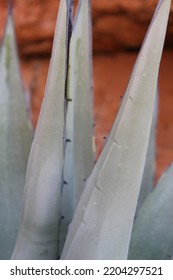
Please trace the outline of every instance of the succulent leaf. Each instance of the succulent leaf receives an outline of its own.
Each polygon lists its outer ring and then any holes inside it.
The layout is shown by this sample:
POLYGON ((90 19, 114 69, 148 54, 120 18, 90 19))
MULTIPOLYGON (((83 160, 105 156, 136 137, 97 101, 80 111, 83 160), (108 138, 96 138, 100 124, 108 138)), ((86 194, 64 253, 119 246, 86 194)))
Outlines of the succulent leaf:
POLYGON ((106 144, 87 182, 68 232, 66 242, 62 254, 62 259, 126 259, 127 257, 130 238, 142 177, 149 140, 158 76, 159 66, 164 42, 171 0, 159 1, 157 8, 137 60, 125 95, 116 119, 106 144))
POLYGON ((152 121, 151 130, 150 135, 148 148, 147 152, 145 165, 143 175, 140 191, 137 205, 136 214, 137 216, 137 213, 145 200, 150 192, 154 189, 155 168, 156 154, 156 128, 157 124, 158 106, 158 89, 157 87, 156 99, 155 99, 153 116, 152 121))
POLYGON ((10 259, 14 247, 18 229, 20 223, 23 197, 26 167, 32 140, 32 126, 28 115, 20 71, 13 19, 11 12, 8 15, 0 52, 0 226, 0 259, 10 259))
POLYGON ((62 193, 62 203, 61 214, 63 218, 61 221, 60 230, 60 249, 63 246, 67 232, 68 226, 72 219, 79 200, 84 188, 85 181, 89 176, 94 166, 93 136, 92 91, 91 45, 91 22, 90 1, 80 1, 71 38, 69 54, 68 77, 68 81, 66 97, 67 101, 66 124, 66 141, 64 165, 64 183, 62 193))
POLYGON ((62 0, 60 4, 54 39, 52 54, 45 91, 45 94, 31 150, 27 168, 25 189, 24 200, 23 217, 16 244, 12 257, 12 259, 57 259, 59 222, 60 216, 61 193, 64 153, 64 107, 65 91, 66 75, 67 51, 68 45, 67 41, 68 35, 69 11, 71 8, 71 1, 66 1, 62 0))
POLYGON ((173 238, 172 234, 173 230, 173 222, 172 224, 173 216, 173 163, 168 169, 162 176, 154 190, 150 193, 139 211, 134 224, 131 239, 129 250, 129 259, 146 259, 150 260, 165 259, 170 259, 173 255, 173 238))

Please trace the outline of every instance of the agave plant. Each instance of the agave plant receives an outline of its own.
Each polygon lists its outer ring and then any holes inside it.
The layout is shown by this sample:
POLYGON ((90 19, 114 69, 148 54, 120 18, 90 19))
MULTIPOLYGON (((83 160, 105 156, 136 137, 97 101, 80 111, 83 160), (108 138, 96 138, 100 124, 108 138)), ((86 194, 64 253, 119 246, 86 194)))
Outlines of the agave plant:
POLYGON ((24 192, 25 175, 28 157, 32 141, 32 128, 26 106, 26 101, 24 96, 24 92, 20 74, 18 57, 14 32, 13 20, 10 8, 9 13, 0 50, 0 148, 0 226, 0 259, 10 259, 14 247, 21 218, 23 190, 24 192))
POLYGON ((146 196, 152 189, 153 171, 148 177, 154 158, 150 156, 153 151, 154 135, 154 127, 150 135, 152 121, 155 128, 154 108, 156 108, 158 75, 171 1, 167 0, 159 0, 157 7, 137 59, 123 100, 109 136, 102 152, 94 166, 95 158, 92 109, 93 101, 91 23, 91 13, 90 0, 84 1, 80 0, 74 23, 72 19, 72 0, 61 0, 56 26, 51 59, 44 98, 30 153, 27 167, 22 218, 15 247, 11 259, 127 259, 135 212, 137 213, 136 223, 142 209, 141 205, 146 196), (138 202, 139 213, 136 212, 137 202, 143 177, 143 183, 141 189, 142 202, 138 202), (150 185, 147 191, 143 191, 143 185, 150 185), (147 148, 148 150, 148 162, 145 167, 147 148))

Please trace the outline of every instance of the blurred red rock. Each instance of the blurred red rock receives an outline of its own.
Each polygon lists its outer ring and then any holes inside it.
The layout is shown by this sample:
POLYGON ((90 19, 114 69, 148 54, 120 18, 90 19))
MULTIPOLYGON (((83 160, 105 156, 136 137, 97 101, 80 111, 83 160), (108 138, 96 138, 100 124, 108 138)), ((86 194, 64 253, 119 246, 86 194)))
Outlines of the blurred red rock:
MULTIPOLYGON (((123 49, 134 49, 139 48, 157 3, 157 0, 143 1, 145 0, 135 0, 131 1, 127 0, 98 0, 100 1, 93 0, 92 3, 93 29, 93 44, 95 52, 108 52, 123 49)), ((13 0, 15 22, 19 48, 21 55, 45 55, 50 54, 56 18, 59 4, 59 0, 13 0)), ((2 35, 4 19, 5 9, 7 6, 8 0, 0 0, 0 34, 2 35)), ((171 12, 168 33, 167 45, 172 45, 173 31, 173 17, 171 12)))

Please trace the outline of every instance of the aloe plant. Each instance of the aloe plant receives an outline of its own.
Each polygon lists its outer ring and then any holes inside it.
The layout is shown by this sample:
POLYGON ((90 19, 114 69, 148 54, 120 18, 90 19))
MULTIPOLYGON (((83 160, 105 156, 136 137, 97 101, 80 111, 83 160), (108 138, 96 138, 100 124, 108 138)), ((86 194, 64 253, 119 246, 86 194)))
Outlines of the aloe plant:
POLYGON ((0 50, 0 259, 9 259, 13 250, 19 226, 21 220, 22 202, 24 187, 26 167, 32 140, 32 130, 31 123, 28 116, 19 67, 19 63, 16 44, 12 13, 9 8, 8 17, 0 50))
POLYGON ((129 259, 155 259, 169 259, 173 257, 173 234, 172 236, 173 228, 173 188, 173 163, 168 169, 162 176, 154 190, 147 197, 138 213, 137 217, 134 223, 132 235, 129 250, 129 259))
POLYGON ((28 162, 24 192, 24 199, 22 219, 13 253, 11 259, 57 259, 61 255, 61 259, 127 259, 130 238, 145 164, 156 97, 159 67, 164 42, 171 0, 159 0, 157 7, 136 62, 124 98, 105 146, 97 162, 94 167, 93 128, 92 101, 91 29, 90 0, 79 1, 78 12, 73 26, 71 13, 73 0, 61 0, 55 33, 51 59, 43 102, 28 162))

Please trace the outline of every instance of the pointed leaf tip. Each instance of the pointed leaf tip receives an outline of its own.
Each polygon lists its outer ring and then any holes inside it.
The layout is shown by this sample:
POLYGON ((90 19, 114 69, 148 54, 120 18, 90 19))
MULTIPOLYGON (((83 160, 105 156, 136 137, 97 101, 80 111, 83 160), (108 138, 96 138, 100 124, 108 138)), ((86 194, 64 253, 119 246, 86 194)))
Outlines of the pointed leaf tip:
POLYGON ((8 14, 12 15, 13 9, 13 5, 14 5, 12 0, 8 0, 8 14))
POLYGON ((20 73, 19 62, 12 15, 8 14, 1 47, 0 52, 0 226, 0 259, 9 259, 13 250, 18 229, 20 222, 23 196, 26 168, 32 140, 32 132, 31 123, 27 113, 26 103, 25 101, 22 80, 20 73))
POLYGON ((63 0, 61 0, 56 25, 52 53, 52 57, 50 63, 44 97, 35 133, 34 140, 32 144, 27 170, 26 177, 23 212, 22 221, 19 231, 15 247, 13 252, 12 259, 57 259, 58 238, 60 214, 61 191, 63 167, 64 149, 64 143, 63 139, 64 133, 64 107, 67 57, 67 40, 69 16, 67 2, 63 0))
POLYGON ((89 1, 80 1, 79 4, 69 48, 69 61, 67 95, 66 127, 66 137, 68 141, 65 148, 64 171, 64 184, 62 190, 62 202, 61 213, 64 218, 61 222, 60 229, 61 236, 59 244, 60 249, 66 236, 68 226, 71 221, 85 184, 84 182, 85 178, 88 178, 94 166, 93 137, 93 118, 92 109, 93 105, 92 102, 92 83, 91 72, 92 64, 90 55, 91 49, 91 39, 90 24, 91 18, 89 6, 89 1))

